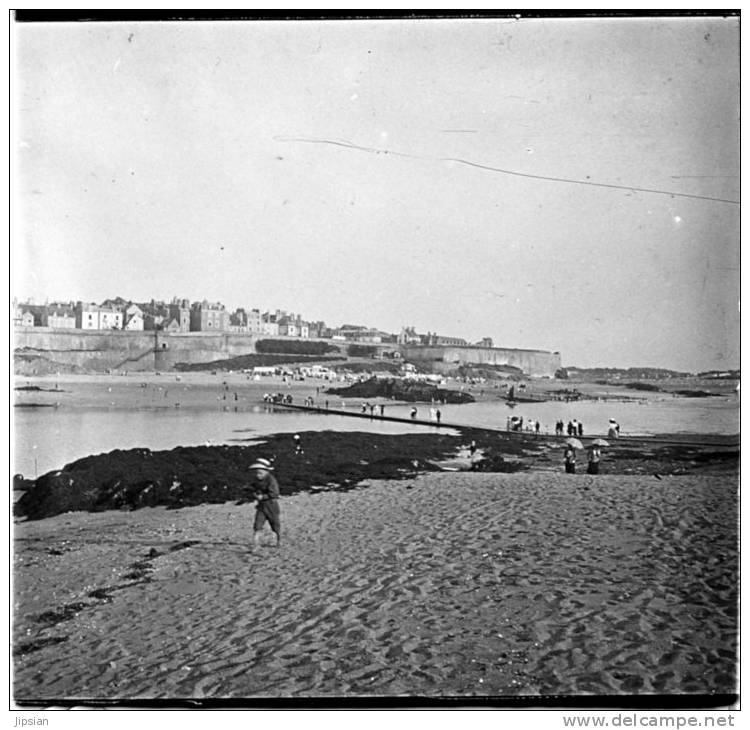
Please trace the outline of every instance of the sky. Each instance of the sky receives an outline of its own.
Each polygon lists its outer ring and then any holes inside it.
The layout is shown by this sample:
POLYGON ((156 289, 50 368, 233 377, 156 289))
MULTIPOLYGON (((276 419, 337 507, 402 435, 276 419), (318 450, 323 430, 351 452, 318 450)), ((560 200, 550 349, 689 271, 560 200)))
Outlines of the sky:
POLYGON ((564 366, 662 367, 691 371, 739 367, 739 20, 697 18, 553 19, 15 24, 12 36, 13 213, 11 219, 13 292, 20 300, 206 299, 235 307, 289 310, 330 325, 361 324, 396 333, 405 325, 473 341, 492 336, 496 346, 560 351, 564 366))

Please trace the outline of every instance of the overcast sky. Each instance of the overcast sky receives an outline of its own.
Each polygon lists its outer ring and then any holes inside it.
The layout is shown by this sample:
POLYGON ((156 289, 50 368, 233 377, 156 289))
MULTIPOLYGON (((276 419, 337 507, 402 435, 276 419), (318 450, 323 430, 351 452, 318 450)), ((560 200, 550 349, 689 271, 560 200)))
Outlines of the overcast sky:
POLYGON ((100 301, 108 297, 218 299, 226 305, 289 310, 332 325, 354 322, 398 333, 403 324, 473 341, 490 335, 498 346, 560 350, 564 365, 656 366, 692 370, 739 366, 739 204, 739 98, 739 23, 737 18, 685 19, 414 21, 223 23, 22 24, 14 27, 16 172, 13 241, 14 292, 21 298, 100 301))

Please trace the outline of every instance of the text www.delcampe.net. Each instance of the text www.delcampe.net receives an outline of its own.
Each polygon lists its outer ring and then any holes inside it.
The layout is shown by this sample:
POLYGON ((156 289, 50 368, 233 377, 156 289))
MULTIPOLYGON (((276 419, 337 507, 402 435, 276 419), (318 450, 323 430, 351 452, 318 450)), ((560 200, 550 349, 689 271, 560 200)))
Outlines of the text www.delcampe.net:
POLYGON ((700 727, 708 728, 719 727, 735 727, 733 714, 719 715, 693 715, 684 713, 665 715, 631 713, 625 714, 620 713, 613 715, 562 715, 563 726, 576 728, 585 727, 642 728, 648 727, 663 728, 671 728, 700 727))

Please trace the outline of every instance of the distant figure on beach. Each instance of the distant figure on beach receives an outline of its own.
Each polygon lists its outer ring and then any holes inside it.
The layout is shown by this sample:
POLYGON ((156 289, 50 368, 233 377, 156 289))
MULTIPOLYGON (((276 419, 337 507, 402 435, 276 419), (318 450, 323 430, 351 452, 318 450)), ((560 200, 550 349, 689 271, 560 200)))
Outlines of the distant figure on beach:
POLYGON ((370 411, 370 415, 371 419, 373 416, 374 418, 375 404, 370 404, 369 407, 370 411))
POLYGON ((411 409, 410 416, 412 419, 416 419, 417 413, 417 409, 418 408, 414 407, 411 409))
POLYGON ((293 439, 295 447, 295 455, 303 454, 304 453, 301 442, 301 438, 298 434, 294 434, 293 439))
POLYGON ((328 410, 329 408, 329 401, 327 400, 325 400, 325 409, 328 410))
POLYGON ((429 413, 429 420, 433 422, 436 418, 436 409, 434 408, 430 408, 429 413))
POLYGON ((564 454, 564 461, 565 469, 566 473, 574 474, 576 465, 576 458, 575 451, 572 446, 567 445, 564 454))
POLYGON ((589 451, 588 458, 588 463, 587 474, 599 474, 599 465, 601 457, 601 452, 599 446, 592 446, 589 451))
POLYGON ((577 436, 582 437, 584 434, 584 428, 582 422, 578 422, 577 430, 578 432, 577 436))
POLYGON ((609 422, 608 433, 608 437, 615 439, 619 437, 619 425, 614 419, 610 419, 609 422))
POLYGON ((279 484, 271 473, 273 468, 267 459, 259 458, 249 467, 252 475, 249 487, 256 501, 256 512, 253 527, 253 547, 259 546, 261 533, 267 521, 275 535, 277 548, 280 544, 281 534, 280 507, 278 502, 279 494, 279 484))
POLYGON ((383 417, 384 415, 384 404, 380 404, 379 408, 380 410, 380 416, 383 417))
POLYGON ((367 404, 365 403, 363 403, 361 407, 361 411, 362 413, 366 413, 367 409, 367 404))
POLYGON ((541 425, 539 421, 537 420, 535 424, 535 432, 538 436, 540 433, 541 425))
POLYGON ((441 411, 438 409, 437 408, 435 414, 437 423, 439 424, 441 420, 441 411))
POLYGON ((570 436, 574 435, 573 434, 573 425, 571 421, 569 421, 567 425, 567 434, 570 436))
POLYGON ((472 440, 469 447, 470 456, 473 457, 476 452, 477 448, 475 440, 472 440))

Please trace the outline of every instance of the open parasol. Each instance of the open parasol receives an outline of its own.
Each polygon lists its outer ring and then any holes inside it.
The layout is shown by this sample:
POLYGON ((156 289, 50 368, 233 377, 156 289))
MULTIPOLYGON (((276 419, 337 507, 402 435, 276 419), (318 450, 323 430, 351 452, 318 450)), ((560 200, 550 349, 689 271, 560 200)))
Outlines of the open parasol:
POLYGON ((609 442, 601 438, 596 438, 591 444, 591 446, 596 446, 605 447, 610 445, 609 442))
POLYGON ((566 440, 566 445, 570 446, 575 449, 583 449, 583 447, 582 443, 578 439, 574 438, 571 437, 566 440))

